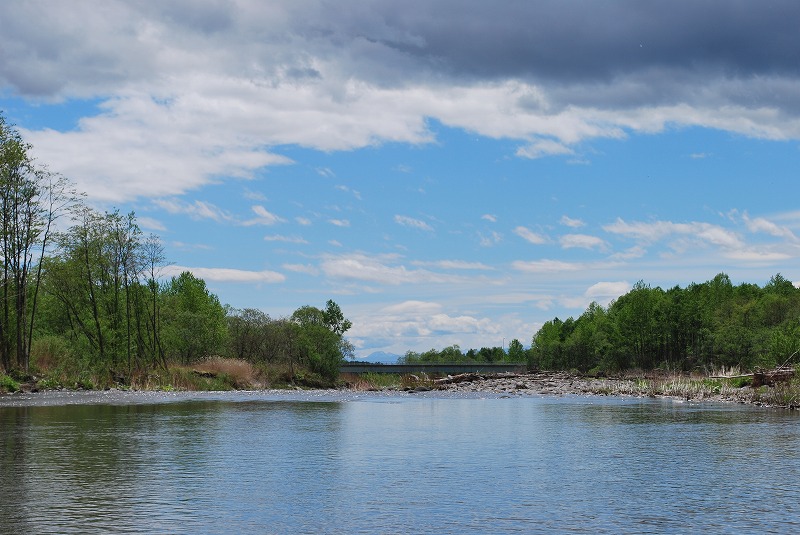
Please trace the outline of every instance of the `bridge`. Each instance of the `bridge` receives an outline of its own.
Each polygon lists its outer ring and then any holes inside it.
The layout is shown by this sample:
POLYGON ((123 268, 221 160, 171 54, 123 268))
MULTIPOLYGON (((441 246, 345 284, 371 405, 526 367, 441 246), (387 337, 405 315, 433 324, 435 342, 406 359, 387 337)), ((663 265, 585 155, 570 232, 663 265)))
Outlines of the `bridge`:
POLYGON ((521 373, 526 371, 526 363, 501 363, 497 364, 483 363, 466 364, 462 363, 424 364, 394 364, 360 363, 349 362, 340 366, 340 374, 353 374, 376 373, 405 375, 410 374, 426 374, 430 376, 436 376, 455 375, 465 373, 491 374, 512 372, 521 373))

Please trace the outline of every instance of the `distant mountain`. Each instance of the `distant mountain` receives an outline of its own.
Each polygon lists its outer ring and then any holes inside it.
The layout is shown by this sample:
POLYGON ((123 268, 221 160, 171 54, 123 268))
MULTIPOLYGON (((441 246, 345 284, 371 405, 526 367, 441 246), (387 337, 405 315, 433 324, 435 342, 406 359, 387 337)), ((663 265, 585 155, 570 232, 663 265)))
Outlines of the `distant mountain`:
POLYGON ((377 363, 388 364, 396 364, 398 359, 401 355, 394 354, 381 351, 376 351, 364 358, 355 359, 356 361, 361 362, 377 363))

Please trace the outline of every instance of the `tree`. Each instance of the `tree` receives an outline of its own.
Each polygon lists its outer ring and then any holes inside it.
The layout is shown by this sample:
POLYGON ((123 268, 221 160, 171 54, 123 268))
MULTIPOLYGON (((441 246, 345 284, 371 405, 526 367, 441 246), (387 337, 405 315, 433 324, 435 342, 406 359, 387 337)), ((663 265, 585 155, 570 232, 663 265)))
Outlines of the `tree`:
POLYGON ((19 133, 5 122, 0 114, 0 208, 2 215, 0 222, 0 255, 4 258, 0 294, 2 310, 0 314, 0 364, 7 369, 12 367, 11 356, 13 351, 16 366, 28 372, 30 347, 32 339, 42 262, 48 243, 52 224, 73 200, 73 195, 68 183, 63 177, 57 176, 40 166, 29 156, 31 146, 23 141, 19 133))
POLYGON ((165 352, 168 358, 173 358, 186 364, 221 352, 225 341, 226 333, 226 314, 216 295, 209 292, 204 281, 196 277, 189 271, 185 271, 176 277, 172 277, 165 287, 161 315, 163 319, 162 333, 165 352))
POLYGON ((519 363, 520 362, 524 362, 526 357, 524 348, 522 343, 517 339, 512 339, 509 344, 508 351, 508 361, 519 363))
POLYGON ((340 366, 346 357, 352 354, 353 346, 342 335, 351 327, 352 323, 344 317, 338 305, 334 301, 328 300, 325 311, 309 305, 298 308, 292 315, 290 320, 297 328, 297 346, 301 358, 313 372, 317 373, 327 380, 333 381, 338 375, 340 366))

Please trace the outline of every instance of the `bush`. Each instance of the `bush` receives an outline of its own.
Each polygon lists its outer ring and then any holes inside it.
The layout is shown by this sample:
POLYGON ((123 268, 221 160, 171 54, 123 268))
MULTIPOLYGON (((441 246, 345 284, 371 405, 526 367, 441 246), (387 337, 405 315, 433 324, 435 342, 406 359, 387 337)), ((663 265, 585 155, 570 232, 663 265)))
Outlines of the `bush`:
POLYGON ((72 354, 66 341, 62 338, 57 336, 49 335, 32 341, 31 350, 31 361, 32 367, 41 373, 46 372, 64 364, 72 360, 72 354))
POLYGON ((7 375, 0 374, 0 392, 11 392, 9 393, 17 392, 20 388, 20 384, 15 380, 11 377, 7 375))

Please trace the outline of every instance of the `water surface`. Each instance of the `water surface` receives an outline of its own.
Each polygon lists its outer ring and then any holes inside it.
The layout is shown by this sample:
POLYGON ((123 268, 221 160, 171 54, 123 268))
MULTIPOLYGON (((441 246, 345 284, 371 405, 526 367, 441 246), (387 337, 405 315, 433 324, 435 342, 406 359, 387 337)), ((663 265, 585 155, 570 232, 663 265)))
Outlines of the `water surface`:
POLYGON ((800 527, 796 504, 800 489, 800 423, 796 413, 727 404, 690 404, 664 400, 589 397, 468 398, 406 395, 237 393, 233 394, 92 394, 0 398, 0 533, 579 533, 796 532, 800 527))

